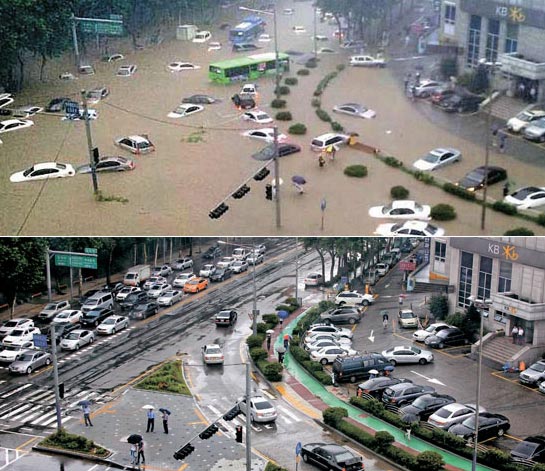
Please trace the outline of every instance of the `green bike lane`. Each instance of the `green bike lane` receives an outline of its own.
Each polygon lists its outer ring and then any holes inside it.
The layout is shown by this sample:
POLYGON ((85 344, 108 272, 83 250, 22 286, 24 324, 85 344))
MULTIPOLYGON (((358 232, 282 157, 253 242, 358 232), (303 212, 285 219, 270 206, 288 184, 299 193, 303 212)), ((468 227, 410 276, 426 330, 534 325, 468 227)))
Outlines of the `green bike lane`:
MULTIPOLYGON (((386 431, 392 435, 397 442, 405 446, 418 452, 429 451, 434 451, 440 454, 443 458, 446 464, 455 468, 467 471, 472 471, 472 462, 469 460, 437 447, 430 443, 422 440, 414 435, 408 440, 405 432, 387 423, 372 416, 361 417, 365 412, 338 398, 331 392, 326 389, 319 381, 312 376, 292 358, 288 351, 285 356, 283 361, 284 367, 301 384, 308 389, 310 393, 318 397, 326 404, 330 407, 342 407, 346 409, 350 418, 376 431, 386 431)), ((306 314, 306 310, 288 323, 277 337, 274 345, 275 349, 283 344, 283 338, 286 333, 292 335, 293 330, 296 325, 298 320, 306 314)), ((476 471, 489 471, 493 469, 477 463, 476 471)))

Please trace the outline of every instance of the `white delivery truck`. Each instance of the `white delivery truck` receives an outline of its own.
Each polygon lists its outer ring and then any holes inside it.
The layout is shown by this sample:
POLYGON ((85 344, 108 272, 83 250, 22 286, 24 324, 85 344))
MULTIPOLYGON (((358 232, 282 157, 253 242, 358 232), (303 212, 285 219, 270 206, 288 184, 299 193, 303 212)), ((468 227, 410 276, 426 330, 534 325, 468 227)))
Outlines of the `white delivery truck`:
POLYGON ((151 269, 150 265, 138 265, 128 269, 128 270, 124 277, 123 282, 124 285, 133 286, 138 286, 146 281, 151 275, 151 269))
POLYGON ((247 249, 240 247, 238 247, 233 250, 232 255, 235 260, 238 260, 245 261, 249 254, 246 250, 247 249))

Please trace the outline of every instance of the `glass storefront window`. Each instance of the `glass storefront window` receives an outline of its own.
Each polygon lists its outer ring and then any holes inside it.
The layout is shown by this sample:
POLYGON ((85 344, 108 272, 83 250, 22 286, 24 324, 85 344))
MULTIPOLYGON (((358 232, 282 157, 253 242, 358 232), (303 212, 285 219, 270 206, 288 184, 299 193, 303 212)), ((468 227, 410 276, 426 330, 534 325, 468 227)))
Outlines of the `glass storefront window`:
POLYGON ((468 307, 471 303, 466 299, 471 295, 472 281, 472 276, 473 272, 472 268, 473 264, 473 254, 465 252, 461 252, 460 276, 459 279, 458 302, 458 306, 463 307, 468 307))

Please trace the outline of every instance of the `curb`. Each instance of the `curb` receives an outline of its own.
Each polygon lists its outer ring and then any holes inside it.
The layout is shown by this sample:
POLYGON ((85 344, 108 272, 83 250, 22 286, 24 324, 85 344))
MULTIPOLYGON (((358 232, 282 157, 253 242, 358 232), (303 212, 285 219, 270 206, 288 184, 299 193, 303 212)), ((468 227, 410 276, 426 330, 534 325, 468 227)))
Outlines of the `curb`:
MULTIPOLYGON (((126 467, 126 466, 109 459, 78 452, 55 448, 46 447, 46 446, 37 445, 32 447, 32 450, 42 452, 70 457, 74 458, 85 459, 85 460, 107 465, 117 469, 130 469, 126 467)), ((112 456, 114 453, 108 450, 110 454, 107 456, 112 456)))

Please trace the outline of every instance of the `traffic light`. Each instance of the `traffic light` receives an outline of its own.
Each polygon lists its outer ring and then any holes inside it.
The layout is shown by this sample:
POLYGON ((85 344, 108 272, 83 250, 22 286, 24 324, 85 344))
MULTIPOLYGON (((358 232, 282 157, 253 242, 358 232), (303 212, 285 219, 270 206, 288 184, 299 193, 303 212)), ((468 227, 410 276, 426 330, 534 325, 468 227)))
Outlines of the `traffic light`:
POLYGON ((60 399, 64 399, 65 391, 65 387, 64 383, 60 383, 58 386, 59 394, 60 399))
POLYGON ((243 427, 239 425, 238 425, 235 430, 236 430, 236 442, 241 443, 243 443, 243 427))
POLYGON ((214 209, 209 213, 209 217, 213 219, 217 219, 221 217, 229 208, 229 206, 224 203, 222 203, 214 209))
POLYGON ((99 149, 96 147, 95 147, 92 149, 93 161, 95 165, 99 163, 99 149))
POLYGON ((241 199, 246 194, 250 191, 250 187, 245 184, 242 186, 233 193, 232 196, 235 199, 241 199))
POLYGON ((259 181, 260 181, 264 179, 270 174, 270 170, 269 170, 265 167, 264 167, 255 174, 254 179, 254 180, 259 181))
POLYGON ((271 184, 267 184, 265 187, 266 193, 266 199, 268 200, 272 200, 273 198, 273 192, 272 190, 273 188, 271 184))
POLYGON ((195 447, 193 446, 189 443, 188 443, 174 453, 173 457, 177 460, 183 460, 195 450, 195 447))
POLYGON ((209 427, 199 434, 199 438, 203 440, 211 438, 219 429, 217 425, 213 424, 209 426, 209 427))
POLYGON ((223 420, 227 421, 231 421, 232 420, 240 414, 241 414, 242 411, 241 411, 239 406, 237 405, 236 405, 223 416, 223 420))

